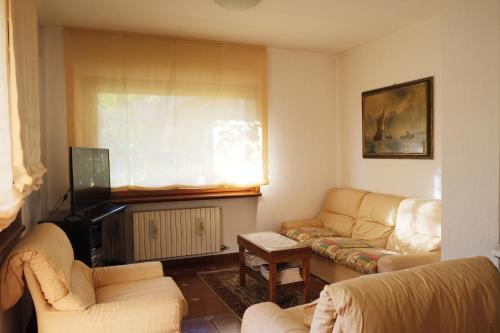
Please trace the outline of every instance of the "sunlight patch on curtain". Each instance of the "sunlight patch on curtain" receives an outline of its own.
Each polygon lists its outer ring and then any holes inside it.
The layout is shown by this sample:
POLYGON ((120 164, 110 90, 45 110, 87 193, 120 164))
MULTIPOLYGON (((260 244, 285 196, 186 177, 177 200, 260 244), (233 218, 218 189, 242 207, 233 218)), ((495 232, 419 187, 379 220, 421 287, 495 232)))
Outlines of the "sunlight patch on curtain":
POLYGON ((216 42, 186 40, 163 37, 79 30, 65 30, 66 58, 70 81, 69 129, 71 145, 110 148, 111 180, 113 189, 144 189, 205 188, 221 186, 255 186, 267 183, 267 131, 266 50, 262 47, 216 42))

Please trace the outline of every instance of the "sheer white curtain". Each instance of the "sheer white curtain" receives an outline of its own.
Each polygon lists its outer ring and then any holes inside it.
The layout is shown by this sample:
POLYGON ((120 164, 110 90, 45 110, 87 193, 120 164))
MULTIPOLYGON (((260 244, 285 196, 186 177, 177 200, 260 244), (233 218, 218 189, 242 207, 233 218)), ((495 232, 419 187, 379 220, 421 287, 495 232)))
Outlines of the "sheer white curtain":
POLYGON ((0 0, 0 230, 6 228, 15 218, 22 204, 22 195, 13 186, 12 159, 11 140, 10 136, 8 80, 7 23, 6 0, 0 0))
POLYGON ((0 7, 0 231, 6 228, 16 217, 25 196, 40 187, 45 169, 40 160, 40 130, 38 84, 38 45, 37 6, 35 0, 1 0, 0 7))
POLYGON ((263 47, 142 35, 78 30, 66 30, 66 57, 70 81, 69 110, 69 129, 71 145, 110 148, 111 182, 114 189, 138 189, 203 188, 221 186, 255 186, 267 183, 267 134, 266 51, 263 47))
POLYGON ((46 170, 41 161, 40 126, 39 101, 39 77, 37 4, 36 0, 9 0, 9 58, 10 112, 12 155, 14 186, 25 196, 38 189, 42 183, 42 177, 46 170))

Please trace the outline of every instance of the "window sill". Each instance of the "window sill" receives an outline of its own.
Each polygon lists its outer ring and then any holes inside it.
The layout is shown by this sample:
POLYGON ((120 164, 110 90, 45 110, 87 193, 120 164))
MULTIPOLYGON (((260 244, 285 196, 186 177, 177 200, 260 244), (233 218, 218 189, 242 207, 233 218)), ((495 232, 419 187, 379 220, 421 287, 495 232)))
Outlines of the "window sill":
POLYGON ((118 191, 112 193, 112 202, 116 204, 132 204, 141 203, 164 202, 196 200, 226 199, 248 197, 257 197, 261 196, 260 187, 253 187, 251 188, 224 190, 188 190, 190 189, 182 190, 144 191, 118 191))

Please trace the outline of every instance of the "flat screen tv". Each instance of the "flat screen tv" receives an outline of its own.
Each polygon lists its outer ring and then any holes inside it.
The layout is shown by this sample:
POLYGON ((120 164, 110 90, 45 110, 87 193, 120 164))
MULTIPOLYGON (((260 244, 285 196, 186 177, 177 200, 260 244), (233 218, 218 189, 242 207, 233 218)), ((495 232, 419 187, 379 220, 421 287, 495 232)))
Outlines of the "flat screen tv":
POLYGON ((111 201, 109 157, 109 149, 70 147, 70 176, 71 208, 73 215, 85 210, 111 201))

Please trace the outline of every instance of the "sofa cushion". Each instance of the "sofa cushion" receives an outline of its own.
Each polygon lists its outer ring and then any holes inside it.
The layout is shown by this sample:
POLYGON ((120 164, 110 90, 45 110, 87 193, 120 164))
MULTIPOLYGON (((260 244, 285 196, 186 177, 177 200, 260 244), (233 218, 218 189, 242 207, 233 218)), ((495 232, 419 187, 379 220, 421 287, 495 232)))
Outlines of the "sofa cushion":
POLYGON ((354 218, 349 216, 333 213, 326 211, 322 211, 319 217, 320 221, 321 220, 324 227, 325 228, 332 231, 335 235, 345 237, 350 237, 352 233, 352 230, 355 220, 354 218))
POLYGON ((90 306, 95 304, 95 294, 92 277, 92 270, 81 261, 75 260, 72 266, 71 278, 69 292, 67 295, 56 301, 51 304, 56 310, 65 311, 75 311, 84 310, 90 306))
POLYGON ((285 221, 281 223, 281 230, 284 235, 288 229, 294 229, 302 227, 315 227, 320 228, 322 227, 322 223, 319 219, 315 218, 311 219, 309 219, 295 220, 285 221))
POLYGON ((376 248, 352 248, 348 249, 346 248, 344 249, 340 249, 334 253, 334 255, 330 258, 335 261, 355 270, 361 273, 368 274, 378 273, 378 263, 379 259, 385 256, 392 255, 398 255, 397 252, 384 249, 376 248))
POLYGON ((287 229, 284 233, 284 235, 301 243, 305 243, 310 240, 315 238, 322 237, 326 237, 335 235, 335 233, 330 230, 322 228, 312 227, 302 227, 298 228, 292 229, 287 229))
POLYGON ((334 258, 335 254, 339 249, 360 248, 371 248, 372 246, 366 242, 361 240, 343 237, 323 237, 312 240, 310 243, 313 251, 321 255, 330 258, 334 258))
POLYGON ((374 193, 368 193, 364 198, 359 209, 355 224, 353 225, 352 237, 364 240, 376 247, 385 248, 388 238, 393 230, 396 223, 398 208, 400 203, 404 198, 397 196, 374 193))
POLYGON ((352 217, 356 217, 361 203, 364 196, 369 192, 361 190, 346 188, 334 188, 329 191, 326 198, 324 203, 323 210, 329 212, 343 215, 352 217))
POLYGON ((182 305, 182 311, 183 315, 187 315, 187 304, 180 290, 171 277, 158 277, 156 278, 146 279, 142 280, 125 282, 108 285, 95 289, 96 301, 97 304, 123 301, 131 299, 137 299, 142 297, 155 298, 161 298, 168 299, 177 298, 182 305))
POLYGON ((441 242, 441 223, 442 219, 441 208, 441 200, 406 199, 401 202, 398 212, 397 221, 395 229, 391 234, 388 240, 387 249, 393 250, 406 254, 414 254, 439 250, 441 242))

